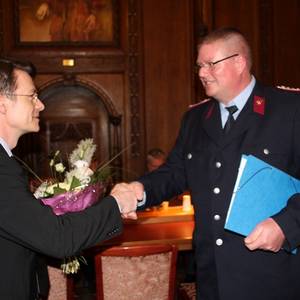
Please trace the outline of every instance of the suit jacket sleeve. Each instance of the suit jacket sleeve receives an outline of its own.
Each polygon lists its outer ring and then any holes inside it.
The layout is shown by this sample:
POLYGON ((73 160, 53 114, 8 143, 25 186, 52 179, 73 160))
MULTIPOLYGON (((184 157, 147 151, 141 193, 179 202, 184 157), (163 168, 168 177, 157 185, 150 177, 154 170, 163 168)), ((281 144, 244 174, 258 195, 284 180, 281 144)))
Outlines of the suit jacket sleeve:
MULTIPOLYGON (((285 235, 286 241, 283 247, 287 250, 290 251, 300 246, 300 194, 295 194, 289 199, 286 207, 272 218, 279 224, 285 235)), ((293 123, 293 130, 292 134, 293 138, 293 142, 292 146, 293 152, 289 158, 292 162, 291 165, 293 165, 292 171, 292 175, 300 180, 300 98, 300 94, 296 92, 294 93, 284 92, 280 92, 283 94, 282 99, 283 102, 286 103, 288 99, 292 99, 295 104, 293 109, 290 105, 289 107, 291 111, 291 120, 293 123)))
POLYGON ((29 190, 27 182, 22 169, 19 165, 13 158, 9 158, 0 146, 0 182, 1 191, 0 206, 0 236, 13 241, 35 251, 43 253, 50 256, 59 257, 64 257, 73 255, 83 249, 105 240, 113 237, 121 232, 122 228, 122 221, 117 203, 113 197, 109 196, 100 200, 97 204, 79 213, 71 213, 60 216, 55 215, 50 207, 42 205, 39 200, 35 199, 29 190))

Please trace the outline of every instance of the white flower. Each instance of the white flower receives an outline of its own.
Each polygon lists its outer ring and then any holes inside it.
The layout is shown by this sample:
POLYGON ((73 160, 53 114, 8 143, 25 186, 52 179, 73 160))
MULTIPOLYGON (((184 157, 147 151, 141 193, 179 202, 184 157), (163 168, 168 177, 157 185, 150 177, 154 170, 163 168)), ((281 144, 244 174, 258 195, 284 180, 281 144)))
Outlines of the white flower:
POLYGON ((70 156, 69 161, 71 166, 74 166, 75 162, 79 160, 83 160, 85 161, 90 165, 92 158, 96 149, 96 145, 93 143, 93 139, 86 139, 80 141, 76 149, 74 149, 70 156))
POLYGON ((41 198, 45 197, 46 195, 46 190, 48 186, 48 183, 47 182, 43 182, 36 190, 34 193, 34 197, 38 199, 41 198))
POLYGON ((54 188, 57 187, 58 187, 67 191, 71 190, 70 189, 70 183, 66 182, 58 182, 60 183, 55 183, 49 186, 48 185, 45 191, 48 195, 53 195, 54 193, 54 188))
POLYGON ((74 163, 75 167, 73 170, 75 172, 73 173, 79 180, 83 179, 87 179, 85 178, 92 176, 94 172, 89 168, 89 164, 85 161, 83 160, 79 160, 74 163))
POLYGON ((78 160, 74 162, 74 166, 79 169, 82 168, 88 168, 89 166, 88 162, 84 160, 78 160))
POLYGON ((55 170, 59 173, 63 173, 65 170, 65 168, 63 164, 62 163, 58 163, 56 164, 55 165, 55 170))
POLYGON ((80 181, 81 185, 86 185, 91 181, 91 177, 93 174, 94 173, 91 169, 86 166, 82 166, 82 167, 72 169, 71 171, 67 172, 66 177, 67 182, 71 183, 73 178, 74 177, 75 177, 80 181))

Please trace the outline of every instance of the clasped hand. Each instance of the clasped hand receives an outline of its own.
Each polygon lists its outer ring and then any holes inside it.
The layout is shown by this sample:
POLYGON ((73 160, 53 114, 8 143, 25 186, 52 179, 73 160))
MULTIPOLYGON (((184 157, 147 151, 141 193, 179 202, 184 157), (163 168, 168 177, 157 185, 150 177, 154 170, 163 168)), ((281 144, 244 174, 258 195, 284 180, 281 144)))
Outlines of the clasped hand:
POLYGON ((118 204, 121 214, 123 218, 133 219, 137 219, 137 215, 136 212, 138 200, 142 200, 144 192, 144 188, 142 184, 138 182, 133 182, 128 184, 126 183, 120 183, 115 185, 110 194, 112 196, 115 198, 118 204))

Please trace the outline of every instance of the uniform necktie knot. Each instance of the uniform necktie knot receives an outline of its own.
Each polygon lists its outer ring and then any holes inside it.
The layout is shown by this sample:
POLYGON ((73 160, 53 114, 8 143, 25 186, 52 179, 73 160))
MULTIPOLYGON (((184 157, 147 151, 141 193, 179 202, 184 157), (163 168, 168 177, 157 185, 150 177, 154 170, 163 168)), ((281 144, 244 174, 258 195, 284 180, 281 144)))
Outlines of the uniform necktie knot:
POLYGON ((233 115, 238 109, 236 105, 232 105, 234 106, 225 107, 228 111, 229 113, 228 118, 225 124, 224 129, 223 129, 226 134, 228 133, 232 126, 235 121, 233 117, 233 115))

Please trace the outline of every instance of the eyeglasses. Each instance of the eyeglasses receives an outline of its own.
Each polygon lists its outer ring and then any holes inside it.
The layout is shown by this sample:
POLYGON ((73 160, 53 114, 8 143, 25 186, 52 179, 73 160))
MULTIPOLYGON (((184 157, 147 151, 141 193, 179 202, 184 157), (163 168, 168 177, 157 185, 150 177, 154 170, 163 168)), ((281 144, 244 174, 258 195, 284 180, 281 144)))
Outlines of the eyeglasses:
POLYGON ((229 56, 228 56, 219 60, 213 62, 209 62, 205 63, 197 64, 195 68, 198 73, 201 68, 207 68, 209 70, 213 70, 216 64, 217 64, 228 59, 238 56, 240 54, 234 54, 229 56))
POLYGON ((38 94, 39 93, 35 92, 31 94, 5 94, 8 96, 19 96, 30 97, 31 100, 34 105, 37 103, 39 99, 38 94))

